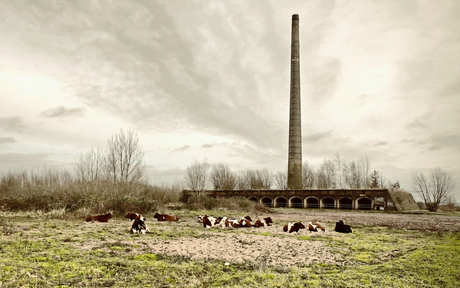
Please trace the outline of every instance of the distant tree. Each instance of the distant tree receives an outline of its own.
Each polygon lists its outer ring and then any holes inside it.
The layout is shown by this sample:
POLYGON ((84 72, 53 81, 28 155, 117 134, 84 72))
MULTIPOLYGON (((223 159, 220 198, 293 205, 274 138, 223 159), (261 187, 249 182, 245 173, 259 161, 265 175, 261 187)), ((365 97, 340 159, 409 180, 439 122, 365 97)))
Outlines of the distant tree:
POLYGON ((231 170, 229 166, 221 163, 217 164, 213 164, 211 170, 210 175, 210 179, 214 190, 234 190, 237 184, 237 180, 236 176, 231 170))
POLYGON ((190 165, 186 168, 185 183, 188 188, 197 192, 197 196, 200 196, 201 193, 206 187, 208 179, 209 164, 205 161, 201 163, 195 159, 190 165))
POLYGON ((287 190, 287 170, 283 172, 279 171, 275 176, 275 185, 277 188, 278 189, 283 190, 287 190))
POLYGON ((336 188, 336 171, 334 163, 330 160, 328 160, 324 159, 323 163, 321 165, 316 174, 316 184, 317 188, 322 189, 330 189, 336 188))
POLYGON ((400 184, 398 180, 397 182, 396 182, 392 184, 391 185, 391 189, 400 189, 400 184))
POLYGON ((102 171, 104 159, 103 158, 103 151, 98 147, 97 149, 93 149, 88 152, 79 155, 79 158, 75 165, 75 170, 77 181, 84 182, 93 182, 99 180, 102 176, 102 171))
POLYGON ((313 168, 309 165, 308 161, 304 161, 304 162, 302 165, 302 185, 303 189, 310 189, 315 188, 315 172, 313 168))
POLYGON ((347 185, 350 189, 359 189, 366 188, 370 187, 369 176, 368 178, 369 172, 369 161, 367 157, 360 157, 358 161, 352 161, 348 163, 344 163, 344 169, 343 167, 344 175, 344 180, 347 185))
POLYGON ((373 171, 370 176, 370 188, 380 188, 381 186, 380 178, 379 173, 378 171, 374 170, 373 171))
POLYGON ((248 169, 240 174, 239 181, 239 185, 238 185, 240 189, 270 189, 273 183, 272 176, 270 172, 266 169, 262 170, 256 170, 248 169))
POLYGON ((344 188, 343 179, 343 161, 341 158, 339 153, 337 152, 336 151, 334 162, 336 166, 337 176, 338 180, 337 187, 340 188, 344 188))
POLYGON ((105 171, 107 178, 115 183, 119 183, 123 186, 140 182, 144 175, 145 167, 143 163, 145 153, 140 145, 137 133, 130 129, 125 132, 122 128, 118 133, 114 135, 108 140, 104 157, 105 171))
POLYGON ((423 174, 424 173, 418 172, 413 173, 412 178, 415 189, 423 199, 426 206, 429 211, 436 211, 441 203, 447 199, 451 194, 455 185, 453 178, 439 167, 434 167, 431 171, 430 175, 428 177, 423 174))

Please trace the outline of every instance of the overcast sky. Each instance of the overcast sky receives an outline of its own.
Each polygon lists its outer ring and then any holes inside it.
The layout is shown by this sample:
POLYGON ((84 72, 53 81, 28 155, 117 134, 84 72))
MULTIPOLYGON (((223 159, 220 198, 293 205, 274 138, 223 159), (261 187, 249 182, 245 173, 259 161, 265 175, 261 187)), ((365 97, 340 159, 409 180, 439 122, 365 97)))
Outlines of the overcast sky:
POLYGON ((63 166, 71 172, 79 154, 104 145, 110 137, 121 129, 135 128, 145 151, 145 160, 152 184, 183 180, 185 168, 194 160, 228 164, 233 171, 267 168, 273 172, 285 170, 287 166, 291 17, 299 13, 300 25, 303 158, 317 168, 324 159, 333 159, 338 152, 346 162, 367 156, 371 166, 393 182, 399 181, 404 189, 413 191, 411 176, 414 171, 427 172, 437 165, 455 177, 458 201, 460 194, 460 1, 264 1, 74 1, 0 0, 0 174, 9 170, 63 166))

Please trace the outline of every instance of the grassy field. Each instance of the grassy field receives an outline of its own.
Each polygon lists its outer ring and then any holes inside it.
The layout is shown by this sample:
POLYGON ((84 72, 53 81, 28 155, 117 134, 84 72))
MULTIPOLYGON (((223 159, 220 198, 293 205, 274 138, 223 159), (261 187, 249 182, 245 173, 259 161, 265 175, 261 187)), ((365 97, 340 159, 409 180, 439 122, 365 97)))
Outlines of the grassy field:
MULTIPOLYGON (((197 211, 179 210, 174 213, 182 218, 179 223, 162 223, 154 221, 147 222, 152 233, 143 235, 129 234, 129 223, 123 217, 115 217, 107 223, 86 223, 83 218, 56 212, 45 213, 33 212, 0 212, 0 287, 457 287, 460 282, 460 231, 437 231, 409 230, 355 222, 352 234, 342 234, 331 231, 323 234, 304 231, 298 235, 289 235, 268 230, 243 229, 205 229, 196 222, 196 215, 211 211, 197 211), (226 235, 237 235, 242 233, 283 240, 295 239, 309 243, 320 243, 333 253, 340 255, 341 262, 332 264, 319 261, 308 265, 270 266, 263 262, 263 258, 253 262, 237 263, 203 257, 199 259, 151 252, 153 246, 191 237, 198 241, 226 235)), ((296 221, 309 215, 280 211, 273 215, 275 229, 280 230, 283 224, 290 220, 296 221)), ((363 213, 357 217, 378 217, 387 213, 363 213)), ((449 221, 460 221, 460 215, 450 215, 449 221)), ((329 230, 334 226, 335 221, 324 221, 329 230)), ((244 215, 243 211, 232 214, 244 215)), ((151 220, 153 215, 145 215, 151 220)), ((408 216, 400 214, 401 219, 408 216)))

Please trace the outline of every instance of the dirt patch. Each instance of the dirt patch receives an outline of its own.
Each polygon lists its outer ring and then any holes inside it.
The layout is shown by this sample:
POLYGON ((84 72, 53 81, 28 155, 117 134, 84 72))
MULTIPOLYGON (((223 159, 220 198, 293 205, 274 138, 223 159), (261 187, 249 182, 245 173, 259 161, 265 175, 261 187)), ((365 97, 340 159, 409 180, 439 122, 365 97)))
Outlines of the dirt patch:
POLYGON ((346 263, 341 259, 341 255, 332 253, 322 242, 316 241, 305 241, 290 237, 279 237, 243 234, 227 234, 202 239, 189 238, 160 242, 148 246, 153 253, 187 257, 193 260, 198 259, 209 259, 220 260, 232 263, 253 263, 260 266, 302 266, 315 263, 342 264, 346 263))

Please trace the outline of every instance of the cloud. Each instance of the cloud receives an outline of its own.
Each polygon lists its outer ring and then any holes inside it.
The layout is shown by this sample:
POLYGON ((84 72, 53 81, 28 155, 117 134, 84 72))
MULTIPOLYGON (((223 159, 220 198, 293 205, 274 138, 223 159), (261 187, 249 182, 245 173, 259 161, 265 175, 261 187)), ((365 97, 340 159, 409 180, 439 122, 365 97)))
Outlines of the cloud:
POLYGON ((325 132, 321 132, 313 133, 303 137, 302 141, 308 143, 312 143, 329 138, 332 136, 332 130, 325 132))
POLYGON ((14 143, 18 141, 13 137, 0 137, 0 144, 3 144, 14 143))
POLYGON ((16 116, 12 117, 0 117, 0 129, 7 131, 19 132, 23 131, 26 127, 26 126, 23 122, 23 121, 22 117, 19 117, 16 116))
POLYGON ((460 81, 455 81, 455 82, 451 84, 446 86, 443 90, 441 94, 441 96, 447 97, 456 96, 458 97, 460 94, 460 81))
POLYGON ((177 149, 172 150, 172 152, 176 152, 185 151, 190 149, 190 146, 188 145, 186 145, 179 148, 175 148, 177 149))
POLYGON ((388 145, 388 142, 384 141, 381 141, 375 144, 373 145, 375 146, 384 146, 388 145))
POLYGON ((43 165, 44 161, 48 155, 47 154, 39 153, 0 153, 0 163, 3 163, 7 165, 14 165, 15 167, 24 165, 25 166, 39 166, 43 165))
POLYGON ((81 107, 67 108, 63 106, 60 106, 58 107, 51 108, 46 110, 41 113, 41 116, 52 118, 77 117, 83 116, 87 109, 83 107, 81 107))
POLYGON ((443 148, 452 148, 456 150, 460 151, 460 135, 452 134, 447 134, 449 135, 443 134, 436 134, 431 137, 430 141, 433 145, 429 147, 429 150, 439 150, 443 148))
POLYGON ((211 148, 215 145, 211 144, 205 144, 200 147, 204 148, 211 148))

